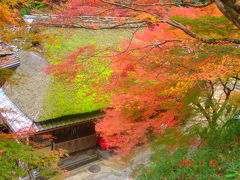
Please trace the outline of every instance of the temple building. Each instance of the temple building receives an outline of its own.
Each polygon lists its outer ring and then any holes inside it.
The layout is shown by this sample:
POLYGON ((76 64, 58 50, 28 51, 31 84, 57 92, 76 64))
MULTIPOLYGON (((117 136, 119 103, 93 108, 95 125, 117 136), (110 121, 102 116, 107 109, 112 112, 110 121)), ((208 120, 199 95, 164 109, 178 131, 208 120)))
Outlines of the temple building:
POLYGON ((40 119, 40 115, 44 110, 43 108, 44 98, 51 82, 49 75, 45 74, 42 69, 48 65, 48 62, 39 55, 33 52, 20 52, 19 56, 12 52, 1 50, 0 63, 1 70, 6 70, 15 71, 16 74, 9 74, 14 77, 20 75, 21 79, 19 85, 13 85, 7 82, 1 83, 0 92, 0 102, 1 129, 7 128, 7 131, 20 134, 31 130, 34 134, 31 138, 32 140, 45 145, 43 150, 46 149, 50 150, 65 149, 71 156, 62 160, 61 163, 62 168, 70 170, 78 166, 97 159, 98 157, 94 150, 97 144, 97 137, 95 131, 95 121, 105 115, 99 110, 83 113, 74 114, 48 119, 40 119), (51 135, 55 137, 47 140, 39 138, 37 135, 51 135))

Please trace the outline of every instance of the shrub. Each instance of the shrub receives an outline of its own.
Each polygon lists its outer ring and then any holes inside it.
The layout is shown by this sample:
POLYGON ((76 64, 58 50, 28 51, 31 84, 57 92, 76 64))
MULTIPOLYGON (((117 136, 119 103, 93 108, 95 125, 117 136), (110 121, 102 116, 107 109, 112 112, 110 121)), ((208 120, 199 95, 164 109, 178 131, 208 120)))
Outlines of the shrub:
POLYGON ((192 180, 194 179, 201 180, 212 179, 210 180, 231 179, 240 179, 240 149, 239 145, 240 131, 240 120, 238 115, 228 121, 223 125, 219 127, 213 132, 207 128, 198 127, 196 131, 192 131, 187 135, 182 135, 180 139, 173 131, 167 133, 164 141, 157 141, 153 143, 153 149, 155 152, 151 159, 151 164, 147 167, 142 168, 140 174, 136 179, 139 180, 158 180, 165 179, 169 180, 184 179, 192 180), (198 148, 195 147, 196 143, 193 143, 193 137, 201 136, 201 143, 198 148), (162 145, 166 143, 167 141, 169 145, 162 145), (178 144, 182 141, 185 143, 178 144), (179 139, 176 141, 173 139, 179 139), (170 147, 176 147, 174 148, 168 148, 170 147))
POLYGON ((34 2, 32 2, 28 5, 30 6, 24 6, 20 8, 21 15, 20 13, 21 16, 27 15, 30 15, 32 9, 39 9, 47 7, 47 4, 43 3, 45 2, 39 1, 40 2, 36 1, 34 2))

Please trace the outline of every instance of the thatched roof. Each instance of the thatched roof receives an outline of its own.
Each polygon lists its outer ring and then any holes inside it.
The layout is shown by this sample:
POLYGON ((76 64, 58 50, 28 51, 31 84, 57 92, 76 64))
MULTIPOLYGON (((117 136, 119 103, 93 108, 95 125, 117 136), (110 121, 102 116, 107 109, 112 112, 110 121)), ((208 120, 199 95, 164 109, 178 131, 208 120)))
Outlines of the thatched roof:
POLYGON ((43 110, 43 106, 44 98, 46 94, 51 81, 49 76, 43 72, 43 68, 49 65, 47 61, 38 54, 34 52, 19 52, 20 61, 20 65, 16 71, 19 74, 13 76, 19 76, 21 73, 21 84, 17 85, 14 85, 6 83, 3 87, 11 100, 30 118, 35 121, 39 121, 39 116, 43 110))
POLYGON ((5 109, 13 111, 11 112, 4 112, 0 114, 7 120, 6 122, 12 131, 16 132, 25 128, 34 127, 35 131, 39 132, 48 130, 53 128, 66 126, 96 119, 104 116, 103 112, 97 111, 87 113, 71 115, 66 116, 39 122, 39 121, 44 114, 43 104, 46 96, 48 92, 48 89, 52 82, 50 76, 44 73, 43 68, 49 65, 47 61, 38 54, 34 52, 19 52, 20 65, 15 72, 18 72, 12 76, 17 76, 22 75, 20 84, 16 85, 8 83, 5 83, 3 87, 4 91, 2 90, 0 94, 0 109, 5 109))

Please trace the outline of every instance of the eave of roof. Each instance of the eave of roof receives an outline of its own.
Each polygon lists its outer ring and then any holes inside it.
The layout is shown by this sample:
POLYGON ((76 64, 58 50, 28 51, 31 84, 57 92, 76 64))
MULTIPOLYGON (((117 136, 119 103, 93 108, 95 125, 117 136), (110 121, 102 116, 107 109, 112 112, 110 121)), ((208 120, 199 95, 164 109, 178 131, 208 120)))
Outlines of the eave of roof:
POLYGON ((104 113, 100 110, 96 111, 94 111, 92 112, 79 114, 69 115, 53 119, 37 122, 36 123, 39 132, 49 130, 53 130, 53 129, 67 126, 71 125, 85 122, 97 119, 104 117, 104 113))
POLYGON ((1 88, 0 89, 0 109, 4 110, 1 113, 0 111, 0 116, 3 117, 4 121, 12 131, 20 134, 27 133, 29 130, 34 131, 38 131, 37 127, 34 122, 23 113, 9 98, 1 88))

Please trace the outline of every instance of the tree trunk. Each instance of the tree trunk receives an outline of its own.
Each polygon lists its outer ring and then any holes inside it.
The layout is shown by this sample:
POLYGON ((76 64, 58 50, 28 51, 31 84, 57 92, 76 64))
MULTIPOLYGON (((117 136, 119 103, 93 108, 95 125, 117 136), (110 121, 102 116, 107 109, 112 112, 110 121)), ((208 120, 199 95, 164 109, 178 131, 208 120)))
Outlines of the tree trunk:
POLYGON ((215 0, 215 2, 218 8, 224 15, 227 18, 236 26, 237 26, 239 30, 240 28, 240 3, 236 2, 236 0, 215 0))

